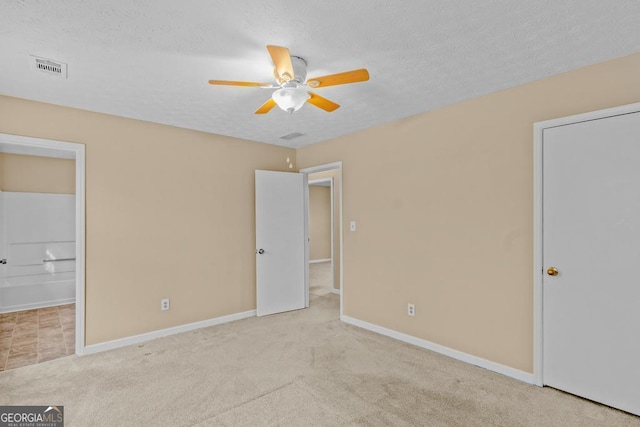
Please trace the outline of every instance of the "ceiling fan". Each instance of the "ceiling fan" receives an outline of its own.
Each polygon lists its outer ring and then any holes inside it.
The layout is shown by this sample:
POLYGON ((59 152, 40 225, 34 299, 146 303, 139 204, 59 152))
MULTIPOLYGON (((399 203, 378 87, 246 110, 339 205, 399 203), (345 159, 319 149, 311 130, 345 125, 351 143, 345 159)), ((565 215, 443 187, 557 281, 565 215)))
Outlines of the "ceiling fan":
POLYGON ((287 48, 268 44, 267 49, 275 66, 274 70, 275 84, 267 83, 217 80, 209 80, 209 84, 216 85, 225 85, 276 89, 273 93, 271 98, 255 111, 255 114, 266 114, 277 104, 282 110, 292 113, 300 108, 307 102, 327 112, 332 112, 341 106, 308 90, 309 88, 313 89, 364 81, 369 80, 369 73, 365 68, 306 80, 307 64, 303 58, 296 56, 291 56, 287 48))

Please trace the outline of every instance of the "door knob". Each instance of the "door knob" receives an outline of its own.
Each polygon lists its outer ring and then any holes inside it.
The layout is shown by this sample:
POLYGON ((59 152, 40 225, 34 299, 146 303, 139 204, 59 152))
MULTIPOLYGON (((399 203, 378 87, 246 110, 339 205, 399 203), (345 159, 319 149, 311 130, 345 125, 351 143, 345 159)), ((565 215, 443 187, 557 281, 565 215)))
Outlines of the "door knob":
POLYGON ((549 267, 547 271, 547 274, 550 276, 557 276, 559 272, 558 271, 555 267, 549 267))
POLYGON ((256 253, 259 254, 264 254, 265 250, 264 252, 264 249, 260 249, 256 250, 256 253))

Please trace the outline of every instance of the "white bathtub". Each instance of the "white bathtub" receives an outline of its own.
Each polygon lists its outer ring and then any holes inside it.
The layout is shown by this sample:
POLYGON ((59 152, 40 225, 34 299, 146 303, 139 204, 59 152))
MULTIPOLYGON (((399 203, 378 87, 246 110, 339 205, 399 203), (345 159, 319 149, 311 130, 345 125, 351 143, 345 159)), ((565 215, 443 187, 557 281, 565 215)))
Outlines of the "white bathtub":
POLYGON ((70 273, 62 273, 54 277, 48 276, 43 277, 35 276, 30 276, 26 278, 6 278, 2 287, 0 287, 0 301, 2 301, 0 308, 0 313, 4 313, 51 306, 67 304, 75 302, 75 272, 70 273))
POLYGON ((6 271, 0 287, 0 313, 31 309, 71 303, 75 302, 75 259, 75 242, 47 242, 12 245, 11 255, 5 267, 6 271))
POLYGON ((73 195, 29 193, 5 193, 0 193, 4 199, 0 205, 4 205, 2 217, 4 224, 4 251, 7 264, 0 267, 0 313, 66 304, 75 302, 75 199, 73 195))

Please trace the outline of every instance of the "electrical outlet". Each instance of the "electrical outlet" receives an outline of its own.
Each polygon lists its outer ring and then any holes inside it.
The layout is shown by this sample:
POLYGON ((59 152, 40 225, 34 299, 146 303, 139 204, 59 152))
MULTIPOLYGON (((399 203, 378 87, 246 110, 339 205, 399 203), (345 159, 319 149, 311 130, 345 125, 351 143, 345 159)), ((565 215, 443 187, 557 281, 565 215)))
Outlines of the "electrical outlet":
POLYGON ((170 301, 167 297, 167 299, 162 299, 161 302, 161 311, 165 311, 169 310, 170 306, 170 301))
POLYGON ((410 316, 415 316, 415 304, 408 304, 407 313, 410 316))

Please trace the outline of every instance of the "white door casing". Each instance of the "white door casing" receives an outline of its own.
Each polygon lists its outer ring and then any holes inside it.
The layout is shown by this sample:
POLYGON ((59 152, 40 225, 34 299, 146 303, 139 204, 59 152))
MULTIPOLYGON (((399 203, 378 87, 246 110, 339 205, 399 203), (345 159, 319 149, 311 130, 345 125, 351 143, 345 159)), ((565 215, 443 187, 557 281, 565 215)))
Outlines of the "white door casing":
POLYGON ((0 151, 16 154, 34 155, 48 157, 75 158, 75 188, 76 200, 75 204, 76 252, 76 271, 75 275, 76 289, 76 306, 75 351, 77 355, 83 355, 85 348, 85 214, 85 148, 83 144, 6 134, 0 134, 0 151))
POLYGON ((337 161, 337 162, 309 167, 301 169, 300 172, 307 175, 332 170, 338 171, 338 183, 335 189, 338 193, 338 204, 332 208, 334 209, 338 209, 338 220, 337 224, 339 240, 338 239, 339 255, 339 266, 340 308, 340 319, 344 319, 344 253, 343 218, 343 174, 342 161, 337 161))
POLYGON ((630 114, 617 109, 603 112, 601 116, 577 116, 573 122, 537 124, 541 181, 538 189, 541 213, 538 224, 540 256, 536 265, 537 320, 537 353, 536 373, 539 383, 550 386, 640 415, 640 370, 636 369, 640 356, 640 342, 637 338, 637 328, 640 323, 640 271, 637 267, 640 256, 640 171, 637 164, 640 157, 640 113, 630 114), (557 267, 558 276, 547 275, 547 269, 557 267))
POLYGON ((308 304, 308 228, 306 207, 308 203, 307 178, 305 174, 256 170, 255 175, 256 231, 256 271, 257 315, 261 316, 305 308, 308 304))
MULTIPOLYGON (((0 287, 4 285, 4 280, 6 273, 6 260, 7 256, 5 242, 5 223, 4 219, 5 215, 4 206, 4 193, 0 188, 0 261, 0 287)), ((0 301, 0 306, 2 305, 2 301, 0 301)))

